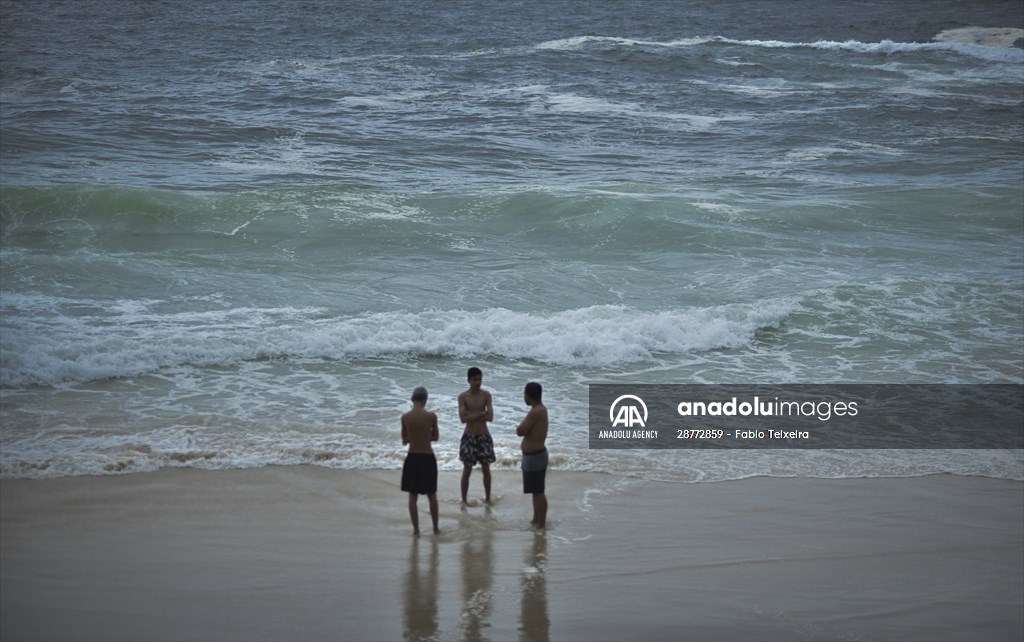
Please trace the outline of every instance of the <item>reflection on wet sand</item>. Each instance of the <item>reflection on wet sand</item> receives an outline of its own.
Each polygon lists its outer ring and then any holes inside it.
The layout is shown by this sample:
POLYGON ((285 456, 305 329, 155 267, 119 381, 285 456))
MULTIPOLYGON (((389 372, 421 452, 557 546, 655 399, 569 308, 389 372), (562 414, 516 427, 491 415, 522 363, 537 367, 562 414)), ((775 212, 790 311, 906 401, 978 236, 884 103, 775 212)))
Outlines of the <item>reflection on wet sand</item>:
POLYGON ((547 549, 547 535, 542 532, 536 532, 524 558, 525 563, 521 580, 522 594, 521 601, 520 640, 533 642, 538 641, 546 642, 550 640, 550 620, 548 612, 548 600, 546 584, 547 549))
POLYGON ((465 639, 471 641, 486 640, 482 632, 491 625, 489 621, 493 606, 493 582, 494 570, 493 531, 489 527, 483 531, 478 539, 471 539, 463 542, 461 552, 462 589, 463 605, 460 624, 465 639))
POLYGON ((414 537, 409 556, 409 569, 405 577, 404 592, 405 603, 403 632, 405 640, 426 641, 439 639, 438 594, 439 559, 438 543, 435 538, 431 538, 429 544, 414 537), (430 550, 425 569, 421 568, 420 547, 430 545, 430 550))
POLYGON ((492 640, 514 639, 518 630, 518 640, 550 642, 550 623, 546 577, 548 563, 548 537, 543 531, 496 533, 491 524, 477 523, 456 540, 440 538, 413 538, 408 557, 408 569, 403 578, 404 609, 403 638, 410 642, 429 642, 448 639, 460 639, 469 642, 488 642, 492 640), (517 582, 520 595, 520 610, 516 618, 514 601, 500 600, 499 596, 515 596, 517 582), (519 556, 512 552, 523 545, 519 556), (519 540, 520 535, 526 535, 529 540, 519 540))

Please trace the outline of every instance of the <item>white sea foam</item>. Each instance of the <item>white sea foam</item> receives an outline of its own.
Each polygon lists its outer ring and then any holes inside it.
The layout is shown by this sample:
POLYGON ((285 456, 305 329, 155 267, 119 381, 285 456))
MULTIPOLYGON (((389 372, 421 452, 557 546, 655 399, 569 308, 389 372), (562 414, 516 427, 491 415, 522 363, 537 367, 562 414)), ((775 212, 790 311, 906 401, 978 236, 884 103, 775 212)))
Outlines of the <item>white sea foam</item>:
POLYGON ((677 111, 659 109, 657 105, 651 105, 633 102, 614 101, 564 92, 550 91, 546 87, 534 86, 520 89, 522 93, 539 97, 541 103, 537 111, 585 114, 596 114, 610 116, 621 116, 640 119, 651 119, 679 123, 686 127, 704 130, 726 122, 740 122, 750 120, 753 116, 735 113, 723 116, 713 116, 685 113, 677 111))
POLYGON ((688 83, 707 88, 714 91, 722 91, 759 98, 776 98, 794 95, 800 93, 807 93, 811 89, 777 79, 765 81, 760 84, 741 84, 705 81, 706 80, 691 79, 688 83))
POLYGON ((706 37, 679 39, 666 42, 643 40, 621 37, 595 36, 581 36, 554 40, 538 44, 535 48, 541 50, 548 50, 565 51, 578 50, 592 44, 626 46, 676 47, 698 45, 714 40, 714 38, 706 37))
POLYGON ((776 324, 792 309, 786 302, 770 302, 756 306, 734 306, 643 312, 620 306, 595 306, 546 314, 517 312, 499 308, 476 312, 457 310, 428 310, 420 313, 384 312, 351 317, 324 317, 324 310, 305 308, 240 308, 223 311, 155 313, 152 302, 129 301, 112 307, 93 302, 12 295, 3 297, 5 325, 0 358, 3 386, 52 385, 138 375, 174 366, 216 366, 269 358, 324 358, 328 359, 446 357, 495 357, 564 365, 600 365, 639 361, 657 353, 688 353, 747 344, 759 328, 776 324), (77 316, 63 313, 79 309, 77 316))
POLYGON ((886 157, 894 157, 902 155, 902 151, 878 145, 862 143, 855 141, 839 141, 846 145, 842 147, 838 146, 834 147, 807 147, 791 150, 784 155, 784 161, 804 162, 809 161, 819 161, 839 156, 862 157, 866 155, 872 155, 886 157))
POLYGON ((874 43, 853 40, 843 41, 823 41, 795 42, 778 40, 736 39, 720 36, 697 37, 664 41, 651 41, 617 37, 585 36, 549 41, 536 45, 537 50, 570 51, 579 50, 589 46, 656 47, 669 48, 698 46, 715 43, 773 49, 814 49, 888 55, 911 52, 928 51, 949 51, 990 61, 1015 63, 1024 60, 1024 50, 1013 48, 1013 43, 1021 38, 1020 29, 995 29, 989 30, 973 28, 943 32, 935 37, 936 42, 924 43, 884 40, 874 43))
POLYGON ((857 53, 890 55, 904 53, 928 51, 947 51, 995 62, 1018 63, 1024 60, 1024 50, 971 44, 938 42, 934 43, 909 43, 886 40, 876 43, 867 43, 856 41, 819 41, 804 43, 793 43, 777 41, 767 41, 753 40, 747 41, 725 39, 721 42, 767 48, 805 48, 853 52, 857 53))
POLYGON ((691 205, 697 209, 720 214, 729 215, 734 215, 741 214, 749 210, 728 204, 704 201, 691 202, 691 205))

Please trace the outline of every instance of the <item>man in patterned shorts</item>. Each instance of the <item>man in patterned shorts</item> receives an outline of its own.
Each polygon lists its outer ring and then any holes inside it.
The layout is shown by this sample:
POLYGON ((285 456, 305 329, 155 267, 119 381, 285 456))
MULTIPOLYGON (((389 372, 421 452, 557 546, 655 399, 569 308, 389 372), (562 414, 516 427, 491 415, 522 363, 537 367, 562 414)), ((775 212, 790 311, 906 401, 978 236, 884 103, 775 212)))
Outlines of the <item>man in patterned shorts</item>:
POLYGON ((496 460, 493 445, 493 441, 488 429, 487 422, 493 421, 492 395, 482 388, 482 371, 476 367, 470 367, 467 372, 469 389, 460 394, 458 398, 460 420, 465 424, 465 430, 461 439, 459 457, 464 466, 461 482, 462 504, 464 508, 468 503, 469 482, 473 466, 479 462, 482 471, 486 505, 491 505, 491 481, 490 464, 496 460))

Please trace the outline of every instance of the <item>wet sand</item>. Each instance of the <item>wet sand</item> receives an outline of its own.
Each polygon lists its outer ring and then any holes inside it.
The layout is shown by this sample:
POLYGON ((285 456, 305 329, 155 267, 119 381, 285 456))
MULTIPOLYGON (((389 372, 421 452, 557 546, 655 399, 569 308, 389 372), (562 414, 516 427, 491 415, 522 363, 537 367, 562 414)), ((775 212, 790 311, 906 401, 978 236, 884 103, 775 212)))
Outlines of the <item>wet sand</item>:
MULTIPOLYGON (((172 470, 122 476, 0 481, 0 636, 5 640, 624 640, 1019 640, 1024 638, 1024 484, 1015 481, 947 476, 900 479, 754 479, 721 483, 673 484, 586 473, 551 472, 548 479, 549 527, 543 534, 529 529, 530 499, 522 495, 517 472, 495 471, 495 505, 459 507, 458 473, 441 472, 439 496, 442 534, 412 538, 405 497, 398 489, 400 471, 341 471, 315 467, 277 467, 237 471, 172 470)), ((471 497, 481 495, 479 473, 472 478, 471 497)), ((421 526, 429 524, 426 499, 421 497, 421 526)))

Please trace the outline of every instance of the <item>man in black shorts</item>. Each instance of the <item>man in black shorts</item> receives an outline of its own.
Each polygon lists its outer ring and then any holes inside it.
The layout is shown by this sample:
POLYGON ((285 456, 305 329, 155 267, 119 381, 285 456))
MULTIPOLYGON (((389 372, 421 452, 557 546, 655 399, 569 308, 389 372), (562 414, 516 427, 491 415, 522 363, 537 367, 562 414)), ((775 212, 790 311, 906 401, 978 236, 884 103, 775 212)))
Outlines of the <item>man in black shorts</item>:
POLYGON ((409 512, 414 530, 413 535, 418 537, 420 533, 419 526, 417 501, 420 494, 427 495, 434 533, 438 535, 438 505, 436 497, 438 470, 436 458, 430 442, 439 440, 439 432, 436 414, 425 409, 428 396, 427 389, 418 386, 413 392, 411 399, 413 408, 401 416, 401 433, 403 445, 408 444, 409 448, 403 467, 401 482, 401 490, 409 493, 409 512))
POLYGON ((536 382, 526 383, 524 394, 524 402, 531 407, 526 416, 516 430, 516 434, 522 438, 521 447, 523 454, 522 465, 524 494, 531 494, 533 498, 533 517, 530 524, 539 529, 545 529, 548 502, 545 493, 545 480, 548 463, 548 452, 545 444, 549 426, 547 409, 542 402, 542 385, 536 382))
POLYGON ((461 494, 463 508, 468 504, 468 489, 472 468, 477 462, 481 465, 485 495, 485 503, 489 505, 491 501, 491 475, 489 467, 496 459, 493 446, 493 441, 488 429, 487 422, 493 421, 493 410, 491 393, 481 387, 483 374, 479 368, 472 367, 467 370, 467 377, 470 387, 458 396, 459 414, 460 420, 466 425, 460 444, 459 457, 464 466, 461 482, 461 494))

